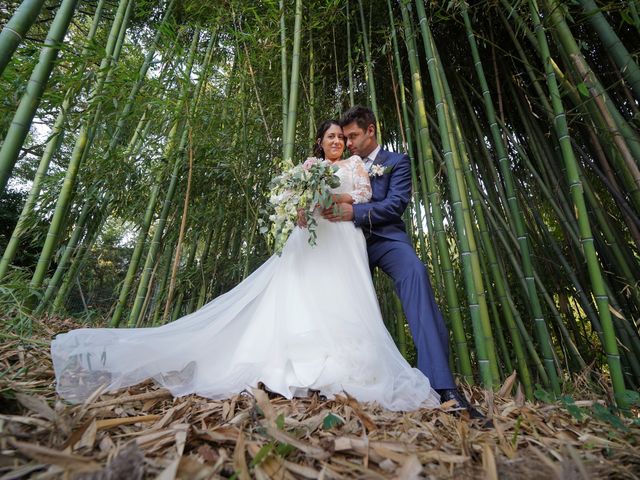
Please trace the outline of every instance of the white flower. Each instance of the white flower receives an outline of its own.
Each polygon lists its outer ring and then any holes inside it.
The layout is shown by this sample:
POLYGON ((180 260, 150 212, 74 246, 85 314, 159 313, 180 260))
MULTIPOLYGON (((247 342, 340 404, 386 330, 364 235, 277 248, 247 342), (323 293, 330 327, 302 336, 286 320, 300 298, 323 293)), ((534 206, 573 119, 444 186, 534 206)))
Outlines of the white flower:
MULTIPOLYGON (((337 167, 322 159, 311 157, 302 164, 291 166, 285 171, 274 177, 270 183, 269 205, 265 213, 272 225, 270 230, 269 236, 273 238, 275 252, 280 254, 287 239, 296 226, 298 217, 298 209, 302 210, 308 222, 309 243, 314 246, 316 236, 315 232, 316 224, 312 219, 316 207, 329 199, 333 188, 339 187, 339 179, 335 174, 337 167)), ((261 227, 260 231, 265 233, 269 232, 268 228, 261 227)))
POLYGON ((385 170, 386 170, 384 166, 375 164, 377 165, 372 165, 369 174, 370 177, 381 176, 385 174, 385 170))

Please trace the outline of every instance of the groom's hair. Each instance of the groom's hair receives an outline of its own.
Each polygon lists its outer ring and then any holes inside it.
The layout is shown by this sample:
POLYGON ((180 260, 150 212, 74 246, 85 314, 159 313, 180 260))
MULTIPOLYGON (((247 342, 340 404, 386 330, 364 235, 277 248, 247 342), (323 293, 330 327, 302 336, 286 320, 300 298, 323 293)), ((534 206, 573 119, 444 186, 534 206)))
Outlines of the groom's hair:
POLYGON ((376 119, 372 110, 367 107, 357 105, 352 107, 343 114, 339 122, 341 127, 343 127, 355 121, 358 127, 366 131, 369 125, 373 125, 375 134, 376 130, 376 119))

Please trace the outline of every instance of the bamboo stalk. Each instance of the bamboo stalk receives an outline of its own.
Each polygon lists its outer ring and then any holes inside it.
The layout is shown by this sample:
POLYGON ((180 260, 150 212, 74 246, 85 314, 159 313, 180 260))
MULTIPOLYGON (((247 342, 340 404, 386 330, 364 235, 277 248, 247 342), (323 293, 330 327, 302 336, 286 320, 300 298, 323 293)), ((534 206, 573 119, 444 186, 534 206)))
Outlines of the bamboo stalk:
POLYGON ((499 373, 497 365, 495 348, 491 328, 473 230, 469 213, 467 194, 462 175, 459 153, 455 146, 453 122, 450 111, 451 107, 447 101, 443 84, 443 73, 439 64, 423 4, 417 0, 416 6, 427 62, 437 114, 444 161, 446 168, 454 220, 463 268, 465 286, 472 323, 481 377, 486 388, 492 388, 494 382, 498 382, 499 373))
POLYGON ((626 404, 624 395, 625 387, 615 333, 609 309, 609 301, 604 288, 602 276, 594 245, 581 184, 579 178, 577 164, 570 141, 564 109, 558 89, 554 70, 551 64, 548 44, 544 30, 541 23, 536 0, 529 0, 530 11, 534 24, 541 55, 547 76, 547 82, 555 115, 554 125, 567 171, 568 181, 578 220, 582 245, 587 263, 593 291, 596 298, 605 341, 603 346, 606 352, 616 401, 619 407, 625 408, 626 404))
POLYGON ((462 14, 471 50, 475 68, 481 87, 485 110, 498 160, 507 198, 511 223, 518 239, 518 244, 523 264, 523 268, 527 286, 528 298, 533 314, 539 341, 553 390, 556 394, 560 394, 560 385, 553 366, 549 336, 542 312, 534 278, 535 272, 531 258, 531 252, 528 235, 524 225, 521 209, 517 198, 511 171, 511 162, 508 158, 507 150, 503 142, 503 135, 498 124, 493 102, 484 71, 468 14, 466 4, 462 4, 462 14))
POLYGON ((73 16, 78 0, 63 0, 54 18, 40 53, 39 60, 32 73, 23 96, 11 122, 9 129, 4 138, 0 152, 0 192, 4 192, 21 149, 31 126, 32 121, 38 107, 49 78, 53 70, 63 40, 73 16))
POLYGON ((292 56, 291 78, 290 83, 288 112, 287 119, 287 131, 283 145, 283 161, 287 164, 291 164, 292 160, 294 147, 296 126, 300 67, 300 57, 302 30, 302 0, 296 0, 294 35, 294 40, 292 56))
POLYGON ((117 45, 121 30, 126 29, 128 17, 127 13, 133 0, 128 0, 120 3, 110 31, 104 56, 102 60, 96 84, 89 95, 89 103, 96 108, 93 120, 83 123, 75 143, 74 149, 68 165, 61 191, 58 198, 49 230, 30 283, 31 288, 39 289, 43 282, 60 235, 62 223, 65 218, 70 202, 80 165, 87 152, 93 137, 96 120, 99 114, 99 103, 100 95, 112 66, 117 59, 117 45))
POLYGON ((345 2, 346 6, 346 21, 347 43, 347 53, 348 75, 349 95, 350 107, 355 106, 354 91, 353 72, 351 38, 351 18, 349 8, 349 1, 345 2))
POLYGON ((4 70, 9 63, 13 54, 18 47, 38 16, 46 0, 23 0, 19 7, 15 11, 0 33, 0 78, 4 70))
POLYGON ((382 145, 382 139, 380 117, 378 106, 374 76, 373 71, 373 65, 370 47, 370 42, 368 37, 366 24, 362 0, 358 0, 359 11, 361 24, 362 38, 365 56, 365 66, 367 81, 367 85, 369 93, 369 99, 371 107, 376 119, 376 134, 378 143, 382 145))
MULTIPOLYGON (((445 293, 449 310, 450 321, 456 346, 461 362, 461 371, 467 380, 471 380, 468 348, 466 342, 466 336, 462 322, 452 263, 450 258, 441 205, 441 195, 436 182, 436 176, 433 158, 433 152, 430 138, 418 59, 416 54, 415 37, 406 3, 401 3, 401 7, 405 34, 405 39, 411 71, 414 108, 414 115, 418 124, 417 136, 423 158, 424 167, 426 172, 429 202, 431 206, 439 255, 445 286, 445 293)), ((484 358, 484 352, 481 352, 480 358, 484 358)))
POLYGON ((168 317, 170 305, 172 301, 176 282, 176 277, 180 259, 182 245, 186 228, 187 216, 191 189, 191 185, 193 169, 193 149, 192 130, 190 125, 188 129, 189 147, 189 152, 188 156, 189 160, 188 166, 187 183, 183 207, 181 222, 178 239, 174 255, 174 261, 166 301, 164 313, 161 322, 166 323, 168 317))
POLYGON ((619 71, 629 84, 634 92, 636 100, 640 102, 640 69, 607 20, 601 11, 593 0, 578 0, 582 6, 585 16, 597 32, 601 39, 606 49, 611 55, 619 71))
POLYGON ((279 0, 280 18, 280 33, 281 51, 282 103, 282 130, 283 160, 285 157, 285 153, 284 148, 287 143, 288 119, 288 97, 289 93, 288 82, 287 54, 286 37, 286 26, 285 17, 284 0, 279 0))

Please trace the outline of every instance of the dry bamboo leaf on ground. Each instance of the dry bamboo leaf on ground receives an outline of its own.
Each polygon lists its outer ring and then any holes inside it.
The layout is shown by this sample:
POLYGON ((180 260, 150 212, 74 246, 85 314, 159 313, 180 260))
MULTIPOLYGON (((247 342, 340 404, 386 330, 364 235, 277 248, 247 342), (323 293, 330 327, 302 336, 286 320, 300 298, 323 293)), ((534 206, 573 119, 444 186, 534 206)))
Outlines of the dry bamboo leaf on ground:
POLYGON ((16 339, 0 345, 0 360, 6 372, 0 379, 0 402, 7 407, 0 413, 0 477, 17 478, 40 473, 50 478, 110 479, 115 478, 173 478, 180 479, 231 478, 321 478, 325 479, 460 478, 537 479, 603 477, 637 479, 640 468, 640 426, 637 418, 618 418, 618 426, 590 413, 594 407, 607 408, 602 399, 588 393, 573 402, 588 416, 580 422, 562 405, 525 402, 519 384, 514 397, 509 398, 511 376, 497 394, 486 396, 482 389, 465 387, 466 394, 485 412, 493 404, 495 429, 482 431, 471 421, 437 409, 402 413, 385 411, 375 404, 361 404, 347 397, 327 401, 316 396, 288 400, 259 390, 220 401, 193 396, 173 399, 169 393, 148 381, 116 393, 99 394, 83 405, 70 406, 56 398, 46 336, 26 348, 16 339), (20 371, 25 363, 35 367, 20 371))

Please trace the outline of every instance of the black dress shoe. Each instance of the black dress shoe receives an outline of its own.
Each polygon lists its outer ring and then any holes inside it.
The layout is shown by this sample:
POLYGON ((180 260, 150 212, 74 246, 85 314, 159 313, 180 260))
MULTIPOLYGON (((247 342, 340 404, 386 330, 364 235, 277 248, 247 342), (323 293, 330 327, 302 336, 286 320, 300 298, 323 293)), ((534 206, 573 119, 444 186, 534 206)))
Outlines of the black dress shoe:
POLYGON ((461 392, 457 389, 443 389, 435 391, 440 394, 441 400, 441 404, 453 400, 456 402, 451 408, 453 412, 465 410, 468 412, 469 416, 472 420, 484 420, 485 424, 490 422, 492 425, 485 425, 489 427, 493 426, 491 420, 486 419, 486 417, 472 406, 469 403, 461 392))

